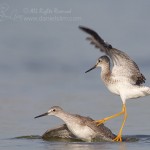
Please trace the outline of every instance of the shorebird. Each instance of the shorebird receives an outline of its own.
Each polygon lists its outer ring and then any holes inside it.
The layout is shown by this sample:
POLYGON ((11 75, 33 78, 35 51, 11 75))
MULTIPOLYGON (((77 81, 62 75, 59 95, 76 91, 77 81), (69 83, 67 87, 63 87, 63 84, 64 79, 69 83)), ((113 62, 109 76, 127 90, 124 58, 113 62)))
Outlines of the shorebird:
POLYGON ((35 117, 36 118, 37 118, 48 115, 53 115, 63 120, 72 134, 76 136, 78 138, 84 141, 90 142, 94 140, 92 139, 101 140, 112 141, 112 140, 115 136, 108 128, 103 125, 105 124, 102 124, 99 128, 94 122, 94 120, 88 117, 84 117, 79 115, 71 114, 67 112, 64 111, 61 107, 57 106, 52 106, 49 111, 45 113, 35 117))
POLYGON ((108 43, 103 40, 96 32, 86 27, 80 26, 79 25, 79 29, 89 34, 91 36, 86 38, 95 46, 95 47, 100 49, 100 51, 105 53, 106 55, 100 57, 92 68, 86 71, 86 73, 98 67, 101 67, 101 78, 105 85, 109 90, 111 92, 115 94, 120 95, 122 102, 123 103, 121 112, 118 113, 100 120, 95 121, 97 125, 101 125, 100 124, 105 122, 110 119, 117 117, 123 114, 124 114, 124 118, 119 132, 114 141, 122 141, 122 131, 127 118, 126 101, 128 99, 138 98, 143 96, 150 95, 150 88, 143 85, 141 84, 145 83, 145 79, 144 75, 140 72, 139 68, 135 62, 125 53, 113 47, 108 43), (112 70, 110 66, 111 60, 113 65, 112 70))

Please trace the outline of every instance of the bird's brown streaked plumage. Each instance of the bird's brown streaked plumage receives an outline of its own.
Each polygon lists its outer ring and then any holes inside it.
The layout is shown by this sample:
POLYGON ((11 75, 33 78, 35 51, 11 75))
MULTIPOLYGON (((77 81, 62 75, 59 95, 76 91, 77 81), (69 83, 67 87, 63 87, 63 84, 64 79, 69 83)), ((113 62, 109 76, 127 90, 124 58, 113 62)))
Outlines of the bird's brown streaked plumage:
POLYGON ((80 26, 79 27, 80 29, 87 33, 91 35, 90 37, 87 37, 87 41, 88 39, 91 43, 91 44, 95 45, 95 47, 100 49, 103 52, 110 57, 114 66, 113 65, 112 71, 112 75, 122 77, 126 77, 131 79, 133 84, 140 85, 143 83, 145 83, 146 78, 144 76, 140 71, 136 63, 125 53, 117 49, 112 47, 111 45, 107 43, 94 31, 86 27, 80 26))

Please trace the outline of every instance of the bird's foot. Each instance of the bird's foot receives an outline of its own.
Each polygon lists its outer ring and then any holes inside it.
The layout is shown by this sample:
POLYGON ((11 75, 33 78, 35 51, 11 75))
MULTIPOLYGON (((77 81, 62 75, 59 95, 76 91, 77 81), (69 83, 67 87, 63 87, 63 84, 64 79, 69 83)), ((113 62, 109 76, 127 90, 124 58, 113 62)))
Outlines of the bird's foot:
POLYGON ((120 142, 122 142, 122 138, 121 134, 118 134, 114 140, 113 138, 113 141, 120 142))
POLYGON ((104 123, 105 121, 105 119, 101 119, 103 120, 95 120, 94 123, 96 123, 97 127, 98 126, 104 123))

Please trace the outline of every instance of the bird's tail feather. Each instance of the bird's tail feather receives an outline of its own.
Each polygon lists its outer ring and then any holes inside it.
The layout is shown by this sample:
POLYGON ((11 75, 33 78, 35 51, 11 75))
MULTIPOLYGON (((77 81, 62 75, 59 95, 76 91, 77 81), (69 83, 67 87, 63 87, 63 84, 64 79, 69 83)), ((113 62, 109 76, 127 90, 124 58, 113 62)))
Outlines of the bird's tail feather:
POLYGON ((143 97, 144 96, 150 95, 150 87, 142 86, 143 87, 139 87, 141 88, 141 92, 143 93, 143 97))

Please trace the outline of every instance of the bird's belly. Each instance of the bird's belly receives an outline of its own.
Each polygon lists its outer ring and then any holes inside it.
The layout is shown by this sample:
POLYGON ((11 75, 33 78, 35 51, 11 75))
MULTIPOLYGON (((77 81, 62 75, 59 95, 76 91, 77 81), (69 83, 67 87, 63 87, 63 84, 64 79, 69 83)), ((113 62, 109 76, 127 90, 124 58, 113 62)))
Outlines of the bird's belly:
POLYGON ((111 85, 107 85, 107 87, 109 90, 111 92, 117 95, 119 95, 119 86, 118 86, 115 84, 109 84, 111 85))
POLYGON ((142 97, 148 95, 150 95, 150 88, 149 87, 141 86, 132 85, 130 84, 131 85, 127 84, 129 85, 124 85, 124 88, 121 89, 120 87, 120 93, 122 96, 123 97, 126 99, 132 99, 142 97))
POLYGON ((77 125, 79 124, 75 124, 70 126, 68 125, 69 130, 77 137, 85 141, 89 141, 90 142, 95 135, 96 134, 92 129, 87 126, 77 125))

